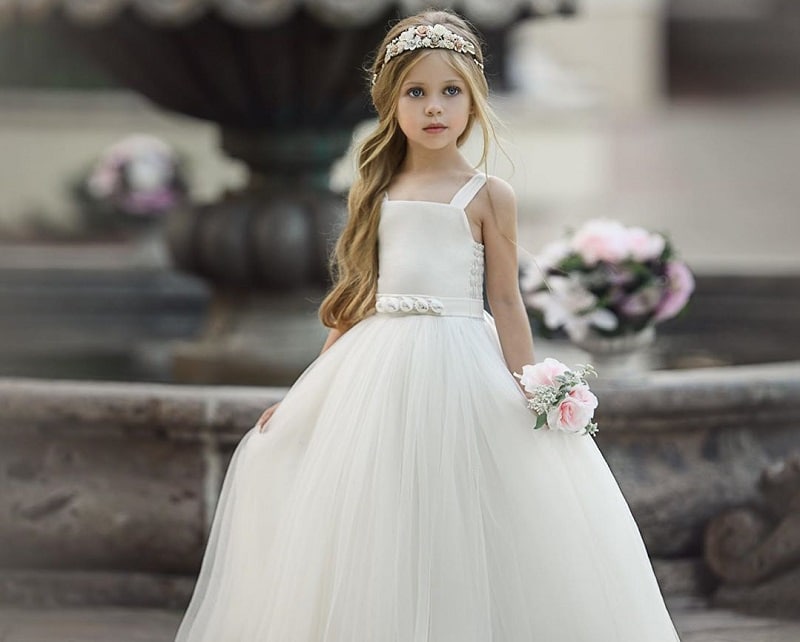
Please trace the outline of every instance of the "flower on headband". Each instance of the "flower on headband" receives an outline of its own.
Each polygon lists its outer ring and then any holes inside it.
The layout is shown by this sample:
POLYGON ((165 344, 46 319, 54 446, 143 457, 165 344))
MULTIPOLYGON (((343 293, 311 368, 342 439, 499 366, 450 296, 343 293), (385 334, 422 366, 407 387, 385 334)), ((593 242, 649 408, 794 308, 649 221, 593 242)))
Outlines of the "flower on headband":
MULTIPOLYGON (((452 50, 470 55, 479 68, 483 69, 483 64, 477 57, 476 47, 473 43, 450 30, 442 24, 420 25, 409 27, 392 40, 386 47, 383 66, 393 58, 404 51, 410 51, 422 48, 442 48, 452 50)), ((372 81, 373 85, 377 79, 378 73, 374 73, 372 81)))

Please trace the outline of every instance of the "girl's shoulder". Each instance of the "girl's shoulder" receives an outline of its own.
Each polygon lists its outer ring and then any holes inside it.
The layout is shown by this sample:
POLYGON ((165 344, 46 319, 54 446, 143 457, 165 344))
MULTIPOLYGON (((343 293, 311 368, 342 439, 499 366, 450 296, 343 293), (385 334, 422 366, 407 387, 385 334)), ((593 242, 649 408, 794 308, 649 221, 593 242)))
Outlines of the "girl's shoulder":
POLYGON ((516 213, 516 195, 512 186, 506 181, 498 176, 487 174, 485 187, 478 192, 474 201, 474 204, 478 210, 492 216, 498 217, 508 216, 515 217, 516 213))
POLYGON ((492 199, 507 199, 516 200, 516 196, 513 187, 505 180, 495 175, 487 174, 486 177, 486 191, 491 195, 492 199))

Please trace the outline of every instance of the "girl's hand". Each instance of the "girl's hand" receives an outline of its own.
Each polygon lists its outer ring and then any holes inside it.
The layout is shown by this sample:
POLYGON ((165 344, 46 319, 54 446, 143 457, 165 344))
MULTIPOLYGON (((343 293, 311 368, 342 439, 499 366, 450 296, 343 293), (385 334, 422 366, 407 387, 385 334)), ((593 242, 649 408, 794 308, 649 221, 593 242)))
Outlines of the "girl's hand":
POLYGON ((277 408, 280 404, 280 402, 276 402, 276 403, 266 409, 262 414, 256 423, 256 427, 258 428, 259 432, 265 432, 266 426, 267 423, 277 408))

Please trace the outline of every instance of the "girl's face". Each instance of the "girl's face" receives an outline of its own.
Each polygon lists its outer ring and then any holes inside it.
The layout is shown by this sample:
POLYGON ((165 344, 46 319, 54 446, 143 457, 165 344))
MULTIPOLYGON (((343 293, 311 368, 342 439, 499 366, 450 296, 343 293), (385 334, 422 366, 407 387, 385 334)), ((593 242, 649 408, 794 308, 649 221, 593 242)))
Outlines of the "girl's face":
POLYGON ((454 147, 467 125, 471 108, 471 98, 468 87, 462 77, 448 64, 445 52, 432 51, 413 65, 401 86, 396 113, 397 122, 407 139, 409 146, 431 151, 454 147))

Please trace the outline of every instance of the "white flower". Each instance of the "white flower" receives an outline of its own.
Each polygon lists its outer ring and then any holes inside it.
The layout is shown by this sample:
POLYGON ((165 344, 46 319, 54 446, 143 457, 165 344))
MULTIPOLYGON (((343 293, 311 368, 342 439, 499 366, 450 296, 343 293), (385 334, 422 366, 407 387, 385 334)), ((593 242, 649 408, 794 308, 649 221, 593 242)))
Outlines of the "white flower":
POLYGON ((538 258, 539 262, 544 266, 553 266, 569 255, 573 251, 569 243, 565 240, 558 240, 550 243, 545 246, 538 258))
POLYGON ((590 312, 579 316, 573 317, 564 324, 565 330, 572 340, 581 340, 586 337, 591 327, 599 328, 608 331, 613 331, 618 327, 619 321, 615 314, 606 308, 598 308, 590 312))
POLYGON ((140 156, 131 160, 128 166, 128 179, 133 190, 140 191, 148 191, 157 189, 163 185, 169 180, 171 172, 171 158, 162 156, 152 152, 144 153, 140 156))
POLYGON ((540 291, 526 297, 529 304, 541 311, 546 325, 553 330, 563 326, 570 338, 577 339, 584 338, 592 326, 606 330, 613 330, 618 326, 618 320, 612 312, 604 308, 595 308, 597 301, 596 297, 583 287, 577 275, 554 276, 549 279, 551 291, 540 291))
POLYGON ((590 308, 596 304, 596 297, 583 287, 576 275, 554 276, 549 279, 551 291, 537 292, 527 297, 530 304, 542 311, 545 323, 549 328, 554 329, 563 326, 574 317, 590 308))
POLYGON ((520 278, 520 287, 523 292, 530 292, 538 289, 544 284, 547 270, 551 269, 572 252, 570 245, 566 240, 559 240, 546 245, 540 254, 528 261, 523 266, 523 272, 520 278))
POLYGON ((521 264, 522 272, 519 279, 520 287, 523 292, 531 292, 536 290, 544 283, 544 267, 541 263, 537 263, 531 260, 521 264))

